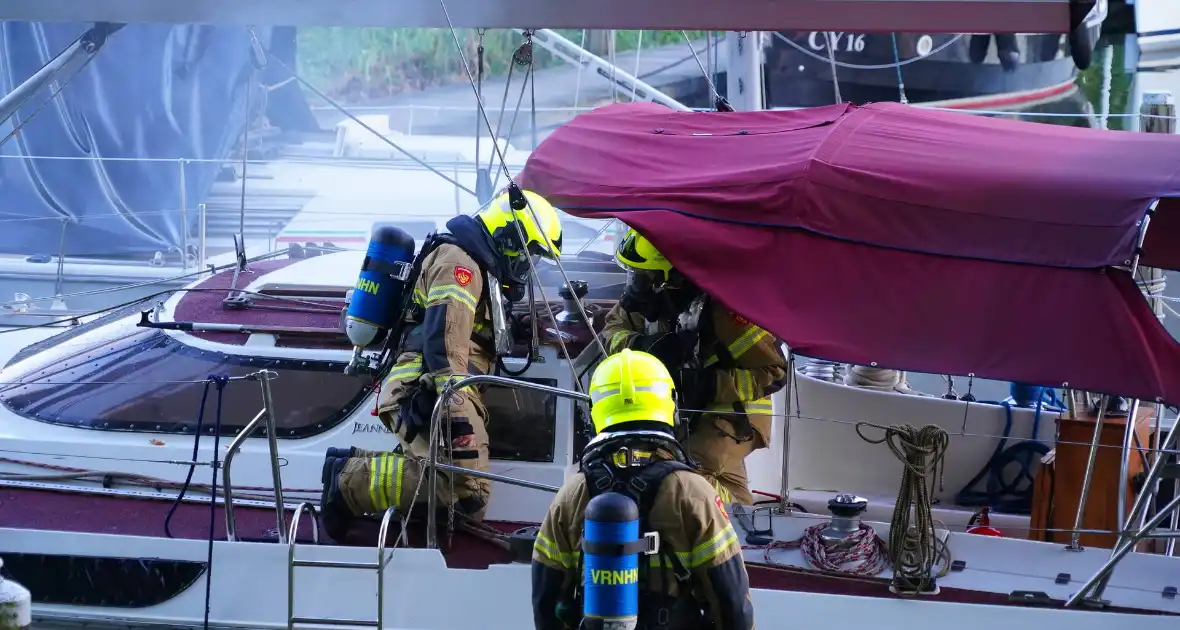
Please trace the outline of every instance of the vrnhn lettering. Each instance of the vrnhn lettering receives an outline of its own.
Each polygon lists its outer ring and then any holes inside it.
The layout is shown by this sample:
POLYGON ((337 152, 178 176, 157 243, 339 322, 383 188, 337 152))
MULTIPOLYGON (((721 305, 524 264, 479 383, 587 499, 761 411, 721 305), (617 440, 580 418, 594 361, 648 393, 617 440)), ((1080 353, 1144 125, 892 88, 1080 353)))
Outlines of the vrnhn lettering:
POLYGON ((378 294, 379 286, 377 282, 362 278, 357 280, 356 289, 361 290, 374 295, 378 294))
POLYGON ((614 570, 604 570, 600 569, 591 571, 592 583, 596 585, 612 586, 633 584, 638 582, 638 569, 614 570))

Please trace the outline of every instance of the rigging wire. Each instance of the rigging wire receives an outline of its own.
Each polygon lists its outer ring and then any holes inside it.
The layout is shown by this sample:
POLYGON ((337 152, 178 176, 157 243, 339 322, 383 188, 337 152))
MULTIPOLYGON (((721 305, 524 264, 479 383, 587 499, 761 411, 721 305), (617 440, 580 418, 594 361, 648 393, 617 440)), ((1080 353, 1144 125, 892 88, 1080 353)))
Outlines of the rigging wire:
POLYGON ((900 103, 904 104, 908 104, 908 99, 906 93, 904 82, 901 70, 901 66, 896 32, 891 32, 891 40, 895 66, 898 82, 900 103))
MULTIPOLYGON (((466 77, 474 92, 476 88, 471 69, 452 21, 444 0, 439 0, 440 6, 448 23, 448 27, 464 68, 466 77)), ((493 142, 493 148, 499 155, 503 172, 511 186, 516 184, 506 165, 506 160, 498 143, 493 142)), ((536 265, 529 257, 529 266, 543 301, 549 302, 542 285, 536 265)), ((565 356, 570 358, 559 324, 554 318, 553 322, 559 343, 565 356)), ((592 322, 581 300, 575 296, 574 300, 584 321, 592 322)), ((554 261, 564 282, 572 287, 571 281, 559 259, 554 261)), ((525 197, 526 205, 536 225, 542 224, 530 201, 525 197)), ((480 102, 478 110, 490 133, 492 128, 490 120, 480 102)), ((604 357, 609 355, 599 335, 594 335, 594 340, 604 357)), ((519 221, 513 221, 522 243, 528 242, 519 221)), ((570 365, 574 378, 574 385, 580 392, 583 388, 570 361, 570 365)))
POLYGON ((831 77, 833 85, 835 101, 838 104, 844 102, 841 95, 837 73, 837 68, 834 53, 834 48, 836 44, 834 34, 825 31, 825 39, 828 56, 828 62, 830 66, 831 73, 831 77))
MULTIPOLYGON (((481 191, 481 185, 483 178, 478 165, 481 161, 481 154, 482 126, 477 112, 475 119, 475 160, 477 165, 476 184, 477 200, 482 205, 490 199, 491 190, 481 191)), ((479 108, 483 106, 482 93, 485 63, 485 45, 484 47, 486 29, 476 29, 478 39, 477 50, 477 83, 476 96, 479 108)), ((502 103, 500 115, 501 121, 503 116, 503 105, 502 103)), ((505 101, 509 86, 505 85, 505 101)), ((493 160, 489 158, 489 171, 493 160)), ((492 142, 497 141, 494 136, 492 142)))
MULTIPOLYGON (((686 31, 681 30, 682 35, 691 52, 690 57, 686 57, 683 61, 691 58, 695 61, 702 74, 705 79, 714 100, 721 98, 719 94, 710 72, 705 67, 700 60, 694 47, 686 31)), ((681 62, 677 62, 671 65, 677 65, 681 62)), ((670 68, 672 66, 666 66, 664 69, 670 68)), ((663 70, 659 68, 656 72, 663 70)))
MULTIPOLYGON (((497 143, 502 136, 512 139, 522 104, 525 91, 533 81, 533 73, 531 72, 532 60, 531 54, 526 56, 521 50, 523 43, 513 54, 510 70, 517 65, 528 66, 529 70, 525 72, 524 77, 510 124, 506 135, 500 135, 501 127, 498 121, 494 139, 497 143)), ((492 189, 496 190, 501 174, 503 170, 498 168, 492 181, 492 189)), ((493 166, 496 158, 500 154, 492 153, 489 158, 489 169, 493 166)), ((508 92, 508 85, 505 85, 505 105, 508 92)), ((501 155, 501 166, 506 168, 501 155)), ((501 116, 502 123, 503 110, 502 106, 501 116)))
MULTIPOLYGON (((459 189, 474 197, 478 197, 477 193, 411 153, 376 130, 354 115, 345 108, 301 77, 278 57, 272 55, 271 58, 290 74, 292 78, 306 89, 322 99, 339 112, 383 142, 409 159, 433 173, 459 189)), ((464 58, 464 65, 470 77, 470 70, 464 58)))

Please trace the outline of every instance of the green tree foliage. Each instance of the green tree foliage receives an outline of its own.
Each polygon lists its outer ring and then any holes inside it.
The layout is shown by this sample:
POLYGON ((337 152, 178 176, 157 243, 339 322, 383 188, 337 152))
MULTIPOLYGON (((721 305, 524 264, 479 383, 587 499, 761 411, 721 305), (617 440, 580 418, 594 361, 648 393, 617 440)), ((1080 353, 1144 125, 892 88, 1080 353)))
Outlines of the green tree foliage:
MULTIPOLYGON (((407 91, 416 91, 465 79, 463 61, 457 50, 450 31, 446 29, 309 28, 298 31, 298 64, 301 75, 318 88, 335 98, 353 102, 386 98, 407 91)), ((487 30, 484 35, 485 76, 496 76, 506 73, 514 51, 525 39, 514 30, 487 30)), ((640 43, 644 49, 685 42, 681 31, 627 31, 616 31, 616 52, 635 50, 640 43)), ((479 38, 475 30, 462 29, 457 32, 464 49, 463 55, 474 72, 479 38)), ((538 69, 565 63, 538 46, 533 54, 538 69)), ((582 30, 557 30, 560 34, 577 43, 584 42, 582 30)), ((688 31, 693 40, 705 37, 704 31, 688 31)))

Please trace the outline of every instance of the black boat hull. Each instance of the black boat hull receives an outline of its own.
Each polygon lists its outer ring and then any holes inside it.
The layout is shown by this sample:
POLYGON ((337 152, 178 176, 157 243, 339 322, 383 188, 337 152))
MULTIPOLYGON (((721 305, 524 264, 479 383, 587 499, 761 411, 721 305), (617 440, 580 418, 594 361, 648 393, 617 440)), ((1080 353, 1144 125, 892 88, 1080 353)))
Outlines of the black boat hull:
POLYGON ((1035 34, 996 38, 992 35, 897 34, 896 54, 890 33, 842 33, 786 32, 774 35, 766 48, 765 87, 769 107, 806 107, 830 104, 837 100, 827 46, 832 41, 840 97, 847 102, 900 101, 901 84, 910 103, 928 103, 990 96, 1024 94, 1033 101, 1045 97, 1041 92, 1071 82, 1078 73, 1064 36, 1035 34), (1006 53, 1005 63, 1001 63, 1000 52, 1006 53))

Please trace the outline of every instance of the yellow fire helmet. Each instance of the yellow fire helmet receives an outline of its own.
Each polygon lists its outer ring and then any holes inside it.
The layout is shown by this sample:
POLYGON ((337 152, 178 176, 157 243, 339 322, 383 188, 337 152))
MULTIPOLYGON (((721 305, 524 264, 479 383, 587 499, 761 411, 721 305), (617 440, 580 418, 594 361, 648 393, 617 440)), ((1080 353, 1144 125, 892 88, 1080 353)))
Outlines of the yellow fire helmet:
POLYGON ((618 429, 622 425, 630 423, 658 423, 674 430, 676 423, 676 407, 673 395, 673 381, 666 367, 651 354, 626 349, 603 360, 593 374, 590 385, 592 423, 596 434, 618 429))
POLYGON ((661 254, 651 242, 633 229, 629 229, 624 238, 616 250, 615 258, 617 263, 623 268, 629 270, 644 270, 662 273, 664 281, 668 281, 673 266, 670 261, 661 254))
POLYGON ((531 191, 521 191, 528 204, 519 210, 513 211, 510 198, 514 191, 510 189, 493 200, 475 215, 482 223, 498 244, 512 244, 503 252, 510 256, 518 256, 520 252, 512 248, 519 247, 519 235, 513 222, 518 222, 524 233, 526 241, 525 246, 529 255, 538 255, 551 259, 559 259, 562 242, 562 230, 559 216, 555 208, 540 195, 531 191))

